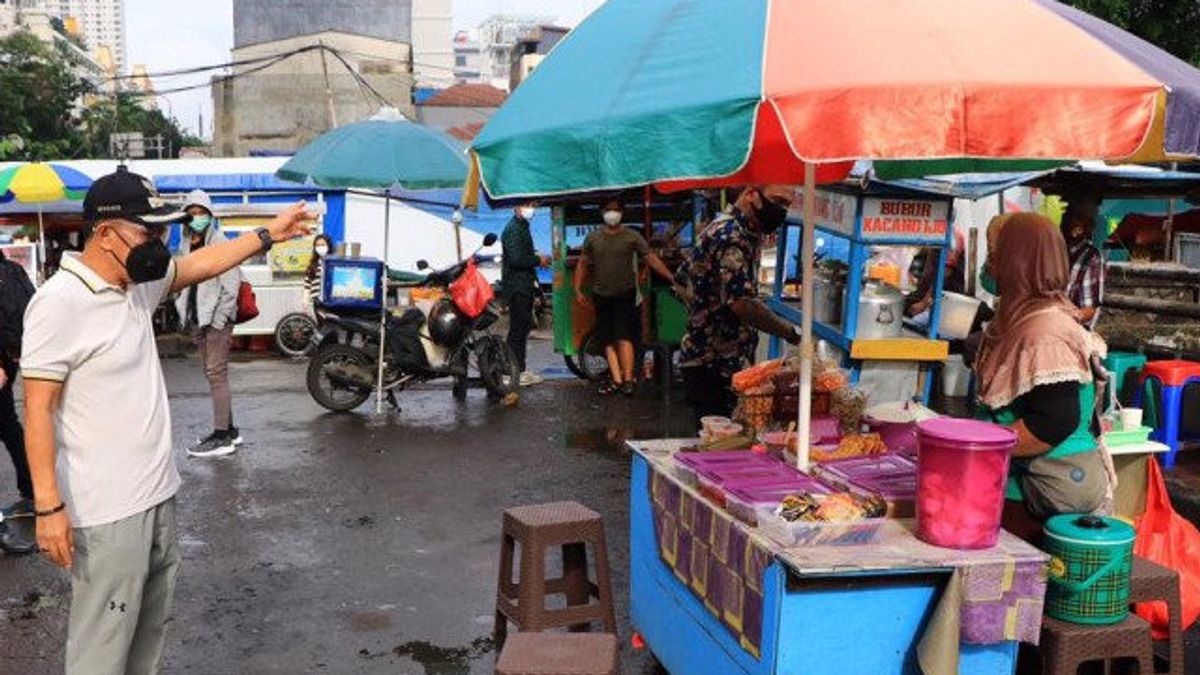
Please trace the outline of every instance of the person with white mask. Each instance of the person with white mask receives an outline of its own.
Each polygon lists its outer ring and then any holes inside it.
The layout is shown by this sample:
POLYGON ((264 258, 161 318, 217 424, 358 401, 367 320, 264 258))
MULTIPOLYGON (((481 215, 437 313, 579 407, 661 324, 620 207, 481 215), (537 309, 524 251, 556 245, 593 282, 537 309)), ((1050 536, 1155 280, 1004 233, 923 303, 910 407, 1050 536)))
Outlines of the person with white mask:
POLYGON ((529 226, 536 213, 536 206, 533 202, 517 206, 501 237, 502 251, 501 293, 509 305, 509 327, 507 337, 507 344, 521 372, 520 379, 521 386, 530 386, 541 382, 541 378, 527 369, 527 343, 533 324, 533 309, 538 267, 549 267, 550 261, 548 256, 536 252, 529 226))
POLYGON ((578 302, 595 305, 596 327, 609 367, 610 380, 600 386, 600 393, 607 395, 619 392, 628 397, 635 393, 635 344, 640 342, 641 322, 638 299, 638 276, 643 263, 668 282, 673 282, 674 275, 651 249, 643 236, 632 229, 623 226, 623 207, 620 199, 611 199, 603 205, 601 214, 605 226, 587 236, 575 273, 574 285, 578 302), (584 293, 585 280, 591 278, 591 297, 584 293))

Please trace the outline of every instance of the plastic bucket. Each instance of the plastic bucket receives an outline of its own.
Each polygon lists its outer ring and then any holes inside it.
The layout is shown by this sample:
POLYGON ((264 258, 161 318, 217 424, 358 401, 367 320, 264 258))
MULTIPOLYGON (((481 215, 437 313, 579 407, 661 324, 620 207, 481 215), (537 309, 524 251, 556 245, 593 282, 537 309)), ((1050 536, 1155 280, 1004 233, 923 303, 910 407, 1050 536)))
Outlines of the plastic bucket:
POLYGON ((929 419, 937 418, 938 414, 920 404, 905 402, 879 404, 865 411, 864 422, 870 431, 878 433, 890 451, 916 456, 918 448, 917 423, 929 419))
POLYGON ((948 355, 942 369, 943 392, 944 396, 961 398, 968 396, 972 374, 970 369, 966 366, 962 355, 948 355))
POLYGON ((1131 526, 1117 519, 1072 514, 1051 517, 1045 525, 1044 550, 1051 555, 1044 613, 1057 619, 1078 624, 1103 625, 1117 623, 1125 619, 1129 612, 1130 580, 1135 532, 1131 526))
POLYGON ((939 327, 939 337, 953 339, 965 339, 969 334, 979 308, 981 301, 973 297, 947 291, 942 294, 941 317, 939 327))
POLYGON ((919 446, 917 482, 917 536, 925 542, 941 547, 967 550, 991 548, 998 540, 1010 454, 1017 442, 1016 433, 1006 427, 973 420, 940 418, 918 423, 919 446))

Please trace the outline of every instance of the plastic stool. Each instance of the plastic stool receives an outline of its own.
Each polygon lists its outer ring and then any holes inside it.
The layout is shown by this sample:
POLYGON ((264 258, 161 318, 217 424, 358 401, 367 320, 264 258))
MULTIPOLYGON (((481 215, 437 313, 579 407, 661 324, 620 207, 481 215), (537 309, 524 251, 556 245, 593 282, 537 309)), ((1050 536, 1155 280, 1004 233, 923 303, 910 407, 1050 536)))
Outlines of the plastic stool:
POLYGON ((1120 623, 1109 625, 1085 625, 1066 622, 1043 616, 1040 645, 1044 675, 1077 675, 1080 665, 1100 660, 1105 666, 1103 672, 1111 672, 1111 661, 1118 659, 1136 660, 1139 675, 1149 675, 1153 673, 1153 654, 1150 625, 1134 614, 1130 614, 1120 623))
POLYGON ((552 628, 570 627, 574 630, 585 630, 592 621, 602 622, 605 632, 617 633, 603 521, 599 514, 574 501, 511 508, 504 512, 494 633, 497 649, 503 645, 510 620, 520 632, 537 632, 552 628), (553 547, 561 548, 563 576, 557 579, 545 579, 545 552, 553 547), (546 609, 545 597, 554 594, 565 594, 568 607, 561 609, 546 609), (587 544, 592 545, 596 576, 595 582, 588 580, 587 544), (515 546, 521 545, 519 582, 513 583, 515 546))
POLYGON ((619 675, 618 652, 616 636, 611 634, 518 633, 512 637, 501 653, 495 668, 496 675, 619 675))
POLYGON ((1158 402, 1162 420, 1151 437, 1167 445, 1169 449, 1164 461, 1164 466, 1169 469, 1174 467, 1177 453, 1180 447, 1180 419, 1182 412, 1182 400, 1184 387, 1194 384, 1200 384, 1200 363, 1180 360, 1150 362, 1146 364, 1141 377, 1141 383, 1134 403, 1140 406, 1145 396, 1145 392, 1152 379, 1161 386, 1161 398, 1158 402))
POLYGON ((1164 672, 1170 675, 1184 675, 1184 648, 1181 621, 1182 616, 1179 577, 1176 571, 1159 565, 1147 559, 1134 556, 1130 585, 1130 602, 1166 602, 1169 621, 1168 645, 1169 649, 1168 669, 1164 672))
POLYGON ((1136 396, 1137 386, 1140 381, 1142 372, 1147 362, 1146 355, 1127 352, 1110 352, 1104 360, 1105 369, 1113 374, 1113 380, 1109 387, 1115 392, 1119 401, 1124 405, 1130 405, 1136 396))

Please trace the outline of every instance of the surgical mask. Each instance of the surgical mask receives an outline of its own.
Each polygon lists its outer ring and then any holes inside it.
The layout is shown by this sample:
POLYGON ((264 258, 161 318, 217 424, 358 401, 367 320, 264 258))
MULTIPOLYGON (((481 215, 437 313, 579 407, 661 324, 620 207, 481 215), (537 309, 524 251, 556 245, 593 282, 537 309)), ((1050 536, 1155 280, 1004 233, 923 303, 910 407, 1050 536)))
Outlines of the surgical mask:
POLYGON ((992 275, 989 267, 985 264, 980 276, 980 284, 983 289, 990 294, 995 296, 999 295, 996 279, 992 275))
POLYGON ((326 246, 318 246, 314 248, 314 254, 322 258, 329 254, 329 248, 326 246))
MULTIPOLYGON (((123 264, 131 281, 136 284, 146 283, 160 280, 165 277, 171 262, 171 254, 162 240, 156 236, 136 246, 130 247, 129 252, 123 264)), ((119 238, 128 246, 128 243, 122 235, 114 230, 119 238)), ((110 250, 110 255, 116 257, 110 250)))
POLYGON ((191 230, 197 233, 203 232, 208 228, 212 221, 212 216, 202 215, 200 216, 193 216, 189 224, 191 230))
POLYGON ((763 205, 755 210, 755 216, 763 232, 768 233, 776 231, 785 222, 788 212, 788 208, 762 196, 763 205))
POLYGON ((603 220, 606 225, 611 226, 616 226, 622 223, 622 212, 617 210, 606 210, 603 214, 603 220))
POLYGON ((522 207, 517 211, 522 219, 527 221, 531 221, 534 216, 536 212, 533 207, 522 207))

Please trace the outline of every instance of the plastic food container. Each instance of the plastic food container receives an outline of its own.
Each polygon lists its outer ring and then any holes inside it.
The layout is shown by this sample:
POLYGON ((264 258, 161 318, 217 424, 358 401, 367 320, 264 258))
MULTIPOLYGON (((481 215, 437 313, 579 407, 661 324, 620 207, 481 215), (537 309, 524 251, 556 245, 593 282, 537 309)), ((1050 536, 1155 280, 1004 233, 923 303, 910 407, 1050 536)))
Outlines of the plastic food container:
POLYGON ((894 453, 885 455, 845 459, 821 464, 814 468, 820 478, 830 484, 852 492, 880 495, 889 505, 889 517, 904 518, 910 517, 914 514, 917 489, 917 465, 908 457, 894 453))
POLYGON ((763 534, 784 546, 852 546, 868 544, 875 539, 881 527, 888 521, 884 517, 847 522, 816 522, 800 521, 790 522, 775 513, 777 505, 756 507, 757 526, 763 534))
POLYGON ((801 474, 792 480, 745 483, 730 483, 725 486, 726 508, 733 516, 750 525, 757 525, 758 519, 757 510, 761 507, 776 507, 789 495, 804 492, 815 494, 831 494, 834 490, 819 479, 801 474))
POLYGON ((1100 625, 1117 623, 1125 619, 1128 614, 1133 551, 1135 532, 1131 526, 1117 519, 1067 514, 1051 517, 1045 525, 1044 550, 1051 555, 1045 604, 1045 614, 1061 620, 1081 624, 1100 625))
POLYGON ((679 452, 674 455, 674 463, 675 473, 682 483, 693 488, 698 486, 697 472, 701 469, 710 469, 718 467, 724 467, 733 470, 773 463, 771 459, 748 450, 734 450, 736 451, 679 452))
POLYGON ((918 489, 916 502, 917 536, 925 542, 942 547, 967 550, 990 548, 996 544, 999 534, 1010 455, 1017 442, 1017 434, 1006 427, 973 420, 941 418, 919 423, 918 489))
POLYGON ((697 488, 699 493, 723 508, 726 504, 726 486, 739 484, 776 482, 792 480, 801 475, 798 471, 779 462, 768 460, 764 465, 737 469, 719 468, 700 469, 697 473, 697 488))
POLYGON ((918 449, 917 424, 928 419, 936 419, 939 415, 922 405, 910 402, 883 403, 865 411, 864 421, 871 432, 880 434, 889 451, 903 453, 915 456, 918 449))
MULTIPOLYGON (((840 440, 842 435, 839 422, 836 418, 828 416, 812 416, 810 423, 810 444, 815 446, 820 445, 836 445, 840 440)), ((766 444, 770 453, 780 458, 786 452, 794 450, 796 432, 778 431, 766 432, 761 435, 762 442, 766 444)))

